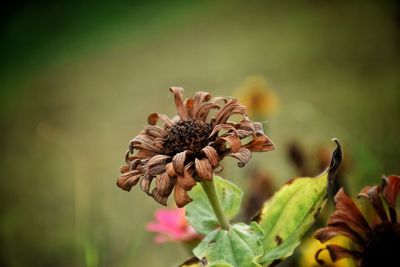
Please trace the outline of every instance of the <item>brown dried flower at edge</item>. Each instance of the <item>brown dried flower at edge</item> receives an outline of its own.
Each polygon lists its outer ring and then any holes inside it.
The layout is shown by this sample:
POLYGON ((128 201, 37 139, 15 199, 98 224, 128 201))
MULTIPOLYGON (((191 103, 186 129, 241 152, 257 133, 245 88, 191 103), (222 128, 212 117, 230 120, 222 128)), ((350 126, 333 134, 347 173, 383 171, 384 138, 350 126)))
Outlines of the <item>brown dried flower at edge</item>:
MULTIPOLYGON (((358 197, 364 197, 368 199, 375 212, 375 220, 368 221, 350 197, 341 188, 335 197, 336 205, 336 210, 330 217, 328 221, 328 226, 317 231, 315 237, 323 243, 337 236, 344 236, 350 239, 353 245, 351 249, 336 245, 327 245, 326 247, 333 262, 335 262, 343 258, 352 258, 358 267, 395 266, 399 263, 398 254, 400 247, 400 224, 396 209, 396 201, 400 191, 400 176, 392 175, 387 177, 383 177, 383 185, 370 186, 363 188, 358 197)), ((316 257, 317 262, 324 267, 324 262, 318 258, 323 248, 317 252, 316 257)))
POLYGON ((264 134, 261 124, 250 120, 247 116, 246 107, 239 103, 238 100, 225 97, 212 97, 208 92, 197 92, 194 97, 183 100, 183 88, 171 87, 170 91, 174 94, 175 105, 178 113, 172 120, 163 114, 155 113, 150 114, 148 118, 149 125, 129 143, 129 148, 126 154, 126 164, 121 167, 121 174, 117 181, 117 185, 121 188, 128 191, 140 181, 141 189, 161 204, 166 205, 169 196, 174 190, 174 198, 178 207, 182 207, 192 201, 187 192, 199 181, 213 179, 213 173, 221 170, 220 162, 226 155, 239 160, 238 167, 243 167, 251 158, 253 152, 263 152, 273 150, 274 146, 270 139, 264 134), (227 121, 233 114, 240 114, 244 118, 238 123, 227 121), (208 119, 211 110, 218 110, 213 118, 208 119), (155 187, 151 190, 152 179, 156 180, 155 187), (156 125, 159 120, 163 122, 162 126, 156 125), (251 140, 244 144, 245 138, 251 140))

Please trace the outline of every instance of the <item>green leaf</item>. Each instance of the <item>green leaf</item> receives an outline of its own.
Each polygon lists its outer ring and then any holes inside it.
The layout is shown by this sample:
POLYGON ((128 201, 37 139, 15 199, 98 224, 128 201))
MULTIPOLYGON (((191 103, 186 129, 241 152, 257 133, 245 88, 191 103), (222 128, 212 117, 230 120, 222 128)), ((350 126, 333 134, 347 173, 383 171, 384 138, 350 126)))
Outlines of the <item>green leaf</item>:
POLYGON ((257 262, 263 253, 263 247, 262 243, 263 233, 256 223, 252 223, 250 226, 243 223, 231 225, 230 230, 217 229, 209 233, 197 247, 193 251, 193 252, 197 258, 202 259, 207 262, 207 266, 216 266, 220 267, 224 266, 229 267, 262 267, 257 262))
MULTIPOLYGON (((186 216, 189 222, 198 233, 207 234, 217 228, 219 224, 205 192, 204 191, 200 183, 197 184, 189 193, 190 197, 194 200, 186 206, 186 216)), ((226 217, 230 220, 239 213, 243 192, 237 186, 230 182, 217 176, 214 176, 214 180, 217 193, 221 203, 222 208, 226 217)))
POLYGON ((328 184, 333 181, 342 158, 341 146, 337 140, 335 140, 337 147, 333 154, 330 165, 325 172, 315 178, 298 178, 288 183, 279 190, 269 201, 265 203, 259 218, 259 225, 264 233, 264 239, 263 243, 264 249, 264 254, 258 262, 268 265, 274 262, 278 262, 292 255, 294 250, 300 243, 302 237, 315 221, 320 212, 324 208, 327 197, 328 184))

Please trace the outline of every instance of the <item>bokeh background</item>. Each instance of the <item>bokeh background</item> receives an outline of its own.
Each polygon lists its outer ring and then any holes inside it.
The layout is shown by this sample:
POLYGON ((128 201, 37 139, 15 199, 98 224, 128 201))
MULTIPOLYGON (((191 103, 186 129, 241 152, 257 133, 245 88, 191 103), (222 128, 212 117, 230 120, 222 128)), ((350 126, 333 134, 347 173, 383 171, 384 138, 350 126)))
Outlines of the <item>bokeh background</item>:
POLYGON ((265 120, 266 130, 277 146, 276 151, 257 156, 249 165, 239 171, 232 160, 226 159, 224 176, 246 188, 246 169, 256 165, 272 174, 278 185, 297 175, 294 167, 288 163, 287 145, 294 140, 302 145, 312 160, 318 147, 326 146, 332 150, 331 137, 342 139, 346 158, 352 163, 345 182, 353 195, 364 185, 378 182, 381 174, 400 173, 400 138, 399 7, 396 1, 308 1, 161 1, 137 3, 118 1, 92 4, 72 1, 17 1, 2 5, 0 20, 0 76, 1 168, 0 266, 22 266, 175 266, 189 257, 186 251, 177 244, 157 245, 152 242, 153 235, 145 231, 145 225, 159 206, 136 187, 128 194, 115 185, 129 140, 137 134, 146 123, 147 114, 156 111, 174 116, 174 104, 167 87, 174 85, 185 87, 186 97, 199 90, 208 90, 214 95, 233 95, 249 75, 260 75, 266 78, 269 88, 279 96, 280 104, 275 113, 265 120))

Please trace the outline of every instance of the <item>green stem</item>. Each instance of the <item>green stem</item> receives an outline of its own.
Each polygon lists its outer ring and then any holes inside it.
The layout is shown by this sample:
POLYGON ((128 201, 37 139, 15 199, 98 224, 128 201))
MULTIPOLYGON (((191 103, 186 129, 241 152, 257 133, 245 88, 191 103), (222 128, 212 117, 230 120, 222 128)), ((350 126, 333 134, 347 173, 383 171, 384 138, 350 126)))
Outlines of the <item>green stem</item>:
POLYGON ((205 181, 201 182, 201 184, 207 196, 216 216, 220 224, 221 228, 225 230, 229 230, 230 226, 230 224, 228 220, 225 216, 222 209, 216 190, 214 182, 214 180, 210 180, 212 181, 205 181))

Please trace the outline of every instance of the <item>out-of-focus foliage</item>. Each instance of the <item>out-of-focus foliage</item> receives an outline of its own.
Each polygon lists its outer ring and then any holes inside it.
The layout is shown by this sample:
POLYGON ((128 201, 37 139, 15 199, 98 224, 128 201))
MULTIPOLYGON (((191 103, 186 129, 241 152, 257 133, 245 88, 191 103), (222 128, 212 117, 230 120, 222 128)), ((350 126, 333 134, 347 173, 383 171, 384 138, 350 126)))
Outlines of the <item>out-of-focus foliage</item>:
MULTIPOLYGON (((0 169, 3 177, 0 192, 0 266, 174 266, 188 258, 187 253, 177 245, 159 246, 152 243, 152 235, 144 230, 157 205, 134 189, 128 194, 114 186, 129 138, 136 136, 146 123, 146 114, 161 110, 170 115, 174 114, 167 87, 174 85, 184 86, 188 95, 203 88, 217 95, 233 95, 234 89, 241 87, 246 77, 257 74, 265 77, 280 99, 280 110, 265 126, 278 149, 267 155, 256 155, 246 168, 262 163, 277 179, 280 186, 286 178, 298 175, 286 159, 285 145, 295 137, 308 147, 318 145, 335 136, 342 140, 345 152, 350 153, 354 164, 348 191, 354 193, 383 173, 400 173, 398 162, 400 147, 398 118, 400 114, 399 67, 399 9, 395 1, 313 1, 288 3, 280 1, 233 1, 229 2, 175 1, 142 4, 116 2, 91 4, 71 1, 41 2, 15 1, 1 7, 0 56, 0 121, 2 128, 0 169)), ((233 161, 226 160, 223 176, 231 178, 241 187, 247 183, 243 178, 246 170, 238 170, 233 161)))

